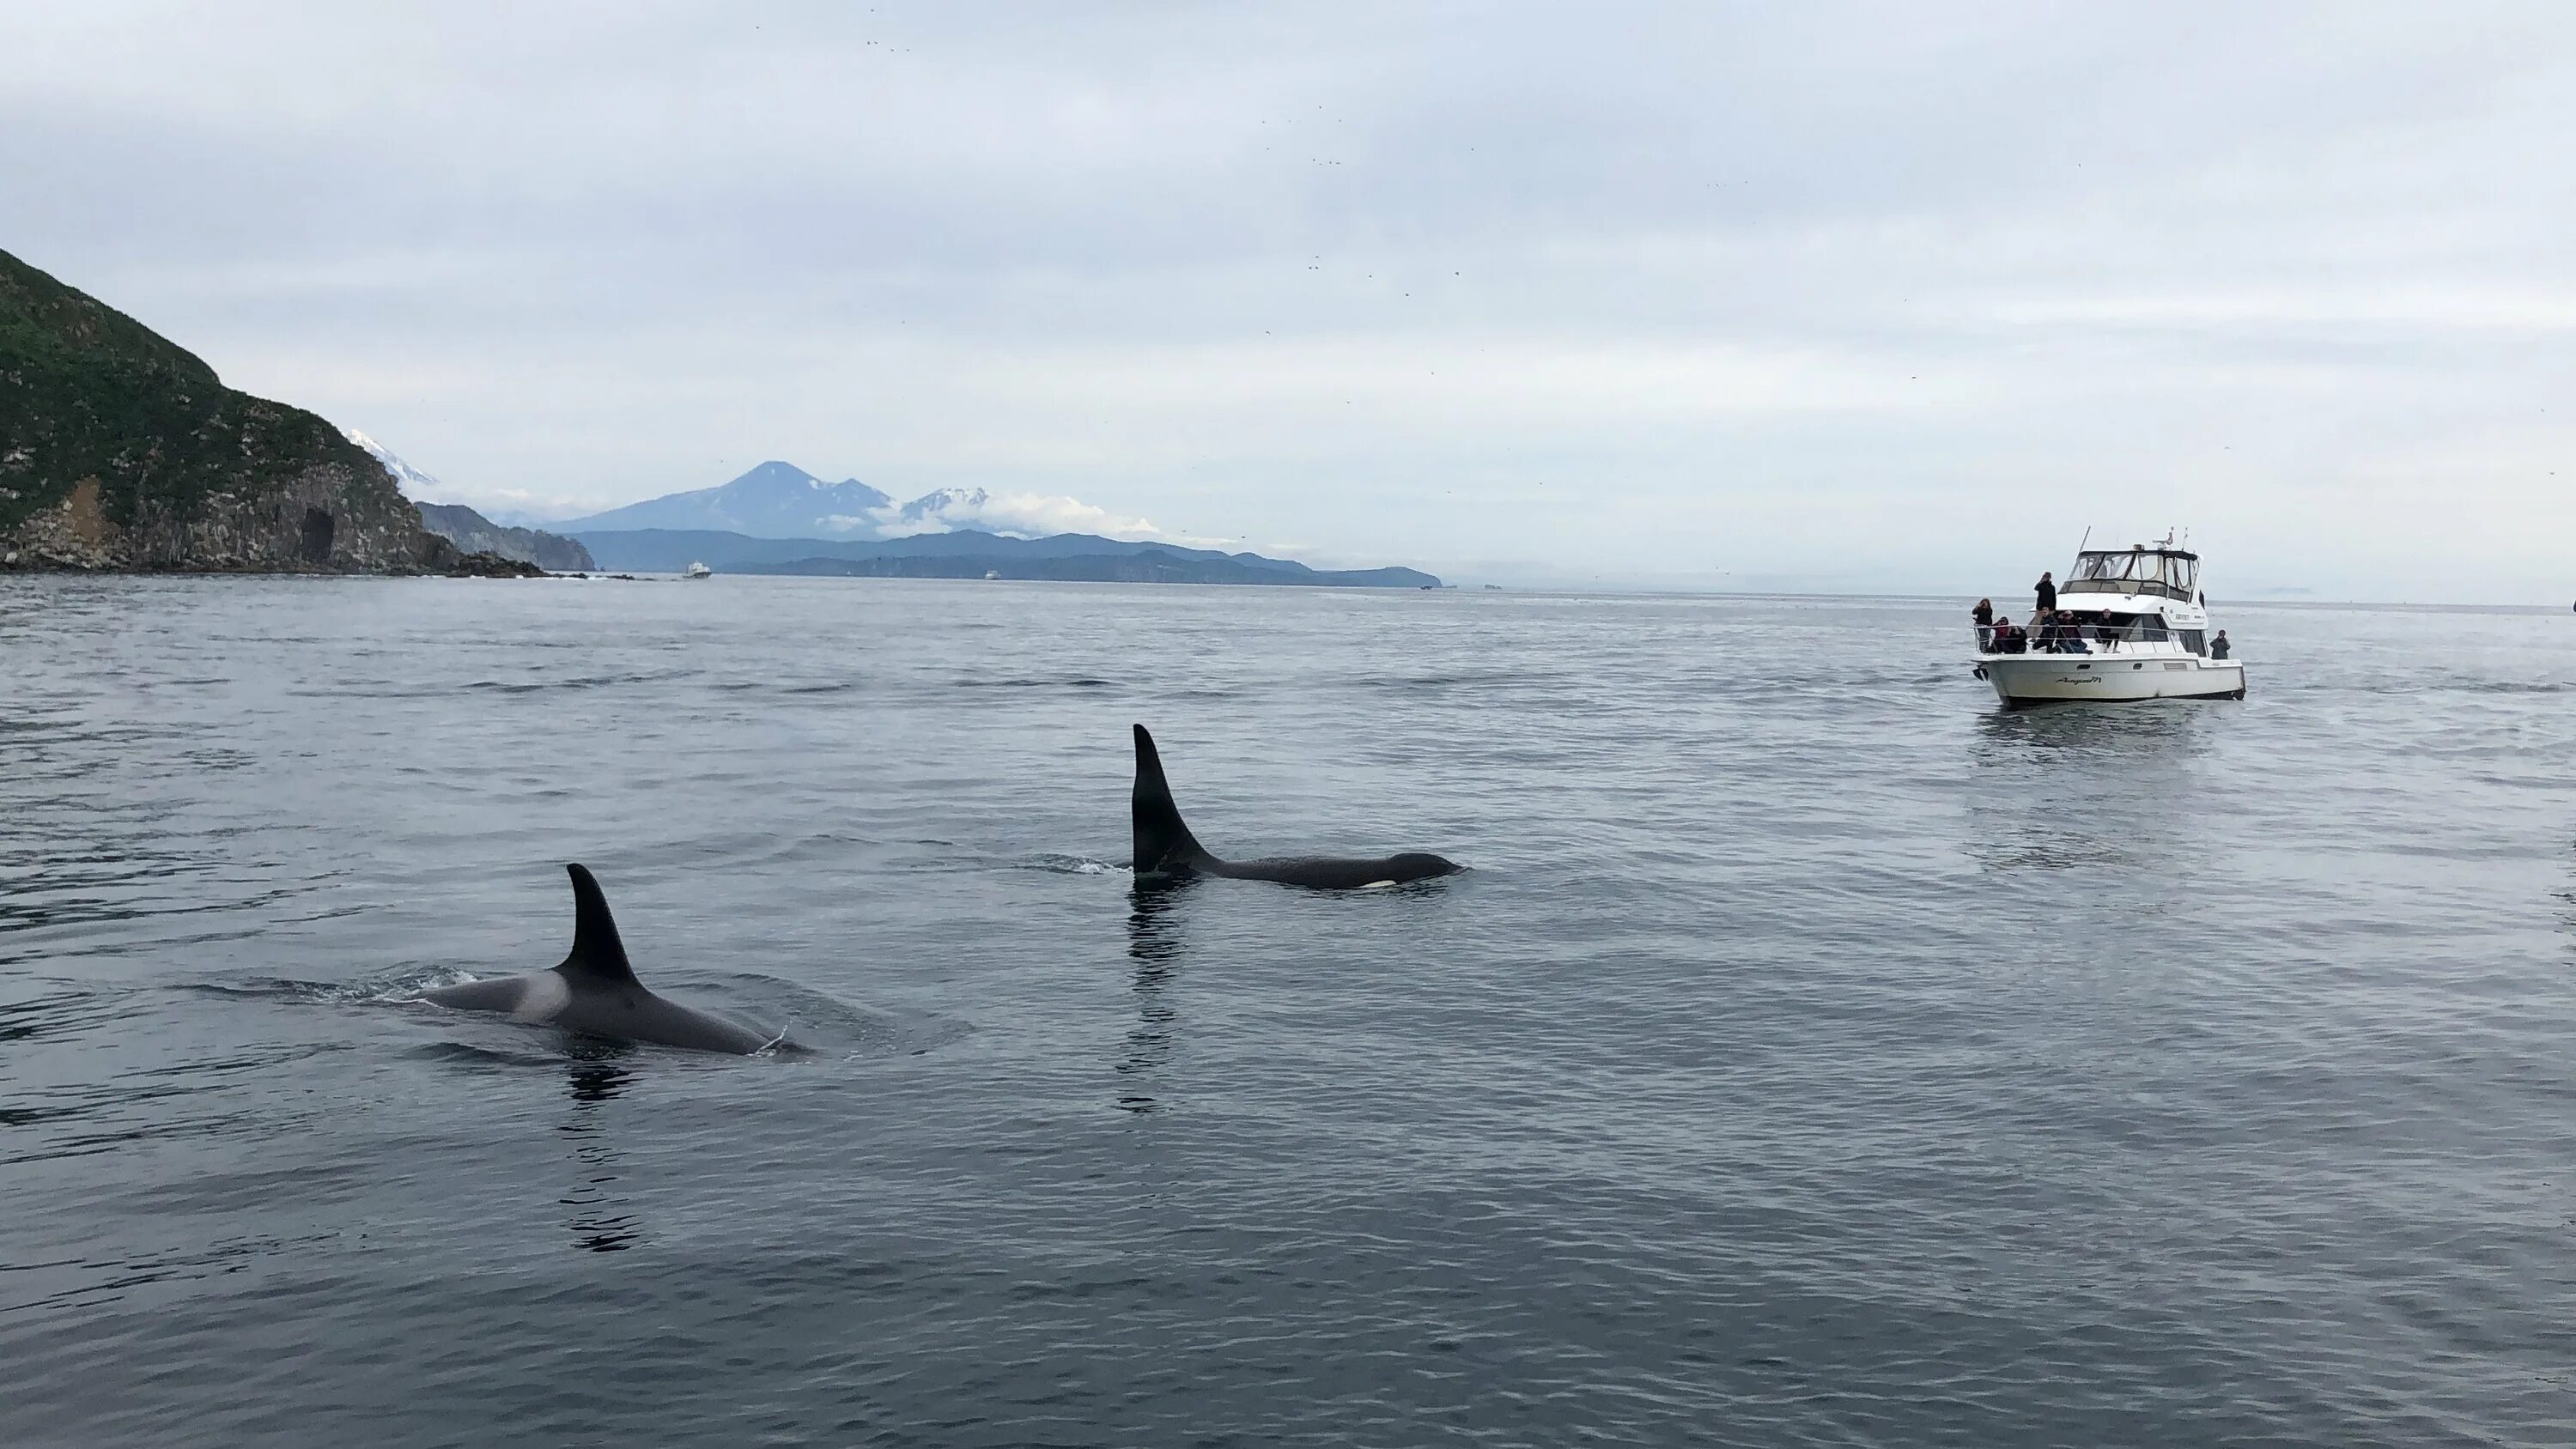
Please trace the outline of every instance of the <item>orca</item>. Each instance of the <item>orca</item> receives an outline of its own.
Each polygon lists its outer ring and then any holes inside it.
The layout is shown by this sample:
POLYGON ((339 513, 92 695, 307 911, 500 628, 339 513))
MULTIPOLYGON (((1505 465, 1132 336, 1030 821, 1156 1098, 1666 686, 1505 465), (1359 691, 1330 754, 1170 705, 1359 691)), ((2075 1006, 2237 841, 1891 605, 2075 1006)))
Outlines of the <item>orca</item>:
POLYGON ((1289 857, 1230 862, 1212 855, 1196 841, 1174 803, 1155 742, 1143 724, 1134 728, 1136 770, 1131 803, 1135 875, 1140 883, 1180 880, 1197 875, 1271 881, 1320 889, 1351 889, 1406 882, 1456 873, 1464 868, 1438 855, 1416 852, 1373 858, 1289 857))
POLYGON ((550 970, 522 977, 470 982, 426 992, 425 1000, 452 1009, 500 1013, 522 1022, 554 1025, 586 1037, 748 1055, 778 1044, 781 1038, 766 1037, 734 1023, 669 1001, 652 993, 634 976, 614 920, 599 885, 585 866, 568 864, 576 905, 575 939, 566 960, 550 970))

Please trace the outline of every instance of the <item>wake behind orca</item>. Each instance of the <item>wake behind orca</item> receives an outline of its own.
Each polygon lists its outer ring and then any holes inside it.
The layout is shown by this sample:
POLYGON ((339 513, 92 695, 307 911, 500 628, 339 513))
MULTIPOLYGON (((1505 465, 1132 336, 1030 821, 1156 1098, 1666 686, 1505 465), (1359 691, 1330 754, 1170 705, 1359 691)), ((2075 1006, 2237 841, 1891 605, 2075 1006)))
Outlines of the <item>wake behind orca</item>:
POLYGON ((1463 868, 1438 855, 1414 852, 1374 858, 1289 857, 1239 861, 1224 861, 1201 847, 1185 824, 1172 797, 1154 740, 1140 723, 1134 726, 1136 771, 1131 803, 1135 874, 1140 883, 1202 875, 1271 881, 1323 889, 1349 889, 1450 875, 1463 868))
POLYGON ((553 969, 525 977, 473 982, 426 992, 425 1000, 449 1008, 500 1013, 522 1022, 549 1024, 589 1037, 749 1055, 778 1043, 732 1022, 664 1000, 646 989, 633 973, 615 923, 598 884, 585 866, 568 865, 576 902, 576 931, 570 954, 553 969))

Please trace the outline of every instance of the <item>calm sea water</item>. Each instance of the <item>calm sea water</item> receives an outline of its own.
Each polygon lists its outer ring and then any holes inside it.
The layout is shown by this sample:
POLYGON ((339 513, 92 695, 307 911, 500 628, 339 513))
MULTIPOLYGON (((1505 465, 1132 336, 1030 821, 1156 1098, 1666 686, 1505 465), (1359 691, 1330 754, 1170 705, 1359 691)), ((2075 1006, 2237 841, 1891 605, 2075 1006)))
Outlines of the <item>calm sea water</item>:
POLYGON ((14 578, 0 589, 0 1436, 13 1445, 751 1443, 1016 1444, 2568 1444, 2576 1431, 2576 619, 2552 613, 2226 608, 2254 692, 2245 702, 2003 714, 1963 664, 1964 601, 1673 599, 747 579, 623 584, 14 578), (648 984, 795 1035, 811 1054, 744 1060, 601 1047, 419 1004, 425 986, 551 965, 570 938, 566 860, 598 872, 648 984), (1474 870, 1428 887, 1335 896, 1222 880, 1140 902, 1125 873, 1129 721, 1155 727, 1191 823, 1218 852, 1442 850, 1474 870))

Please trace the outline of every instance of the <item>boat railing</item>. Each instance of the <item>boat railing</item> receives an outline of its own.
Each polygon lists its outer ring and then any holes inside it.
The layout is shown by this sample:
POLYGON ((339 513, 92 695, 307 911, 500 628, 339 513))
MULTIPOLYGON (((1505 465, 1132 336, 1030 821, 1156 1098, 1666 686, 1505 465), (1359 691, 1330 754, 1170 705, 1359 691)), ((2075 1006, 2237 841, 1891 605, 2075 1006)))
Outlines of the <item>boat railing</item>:
POLYGON ((2070 579, 2058 587, 2059 595, 2096 593, 2167 598, 2186 603, 2194 602, 2197 591, 2188 584, 2169 582, 2159 579, 2136 579, 2115 577, 2097 578, 2079 578, 2070 579))
POLYGON ((1972 625, 1979 654, 2111 654, 2146 651, 2204 653, 2198 630, 2180 630, 2139 624, 2117 627, 2101 625, 2045 623, 2030 630, 2017 625, 1972 625))

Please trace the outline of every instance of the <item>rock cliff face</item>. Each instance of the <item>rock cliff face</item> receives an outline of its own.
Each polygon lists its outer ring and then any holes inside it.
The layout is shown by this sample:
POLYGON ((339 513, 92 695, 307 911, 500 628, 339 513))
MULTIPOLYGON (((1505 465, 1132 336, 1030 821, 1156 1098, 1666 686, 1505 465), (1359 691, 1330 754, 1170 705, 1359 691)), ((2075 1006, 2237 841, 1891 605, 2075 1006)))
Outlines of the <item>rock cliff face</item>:
POLYGON ((500 527, 467 506, 418 503, 417 508, 426 527, 465 552, 486 552, 531 563, 541 568, 558 571, 592 571, 598 567, 587 549, 579 541, 542 530, 500 527))
POLYGON ((459 549, 429 533, 382 466, 315 414, 227 389, 205 363, 131 319, 0 251, 0 562, 14 552, 18 567, 285 572, 449 572, 462 564, 459 549))

